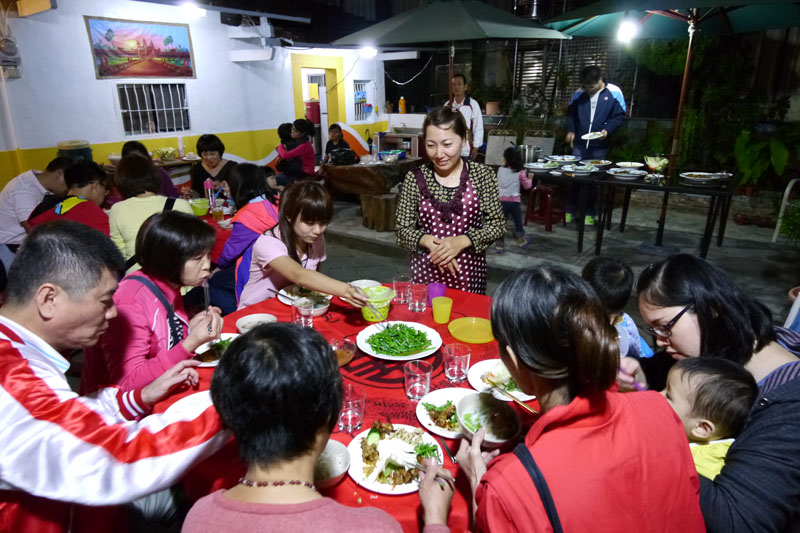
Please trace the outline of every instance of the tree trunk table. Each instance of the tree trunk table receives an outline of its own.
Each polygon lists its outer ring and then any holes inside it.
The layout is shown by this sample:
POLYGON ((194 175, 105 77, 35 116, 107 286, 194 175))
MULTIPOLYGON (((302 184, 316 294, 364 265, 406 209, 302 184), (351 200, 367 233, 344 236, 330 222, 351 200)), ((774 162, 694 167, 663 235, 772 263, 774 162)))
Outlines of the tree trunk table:
POLYGON ((363 226, 376 231, 381 232, 394 231, 396 211, 397 207, 398 195, 394 193, 388 193, 384 194, 361 194, 362 222, 363 226))
POLYGON ((339 165, 325 164, 322 168, 325 176, 333 188, 343 193, 357 195, 386 193, 394 186, 402 181, 408 171, 420 166, 423 162, 422 158, 407 157, 394 163, 339 165))

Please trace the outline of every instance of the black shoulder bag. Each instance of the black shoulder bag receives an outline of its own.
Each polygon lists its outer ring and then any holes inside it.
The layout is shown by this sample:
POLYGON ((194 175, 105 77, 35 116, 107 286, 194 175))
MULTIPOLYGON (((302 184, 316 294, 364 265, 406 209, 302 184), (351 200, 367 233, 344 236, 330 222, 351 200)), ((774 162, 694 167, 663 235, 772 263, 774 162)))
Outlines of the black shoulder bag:
POLYGON ((537 466, 535 461, 528 448, 522 442, 514 448, 514 453, 520 460, 530 476, 538 492, 554 532, 557 533, 563 533, 563 531, 553 499, 541 470, 537 466))
MULTIPOLYGON (((172 211, 176 198, 167 198, 162 212, 172 211)), ((137 263, 137 259, 135 254, 130 258, 128 259, 125 265, 125 270, 126 272, 137 263)))
POLYGON ((158 286, 149 279, 139 276, 132 275, 125 279, 134 280, 144 285, 159 301, 167 311, 167 316, 170 333, 169 346, 170 350, 183 339, 183 329, 171 303, 167 299, 163 292, 158 286))

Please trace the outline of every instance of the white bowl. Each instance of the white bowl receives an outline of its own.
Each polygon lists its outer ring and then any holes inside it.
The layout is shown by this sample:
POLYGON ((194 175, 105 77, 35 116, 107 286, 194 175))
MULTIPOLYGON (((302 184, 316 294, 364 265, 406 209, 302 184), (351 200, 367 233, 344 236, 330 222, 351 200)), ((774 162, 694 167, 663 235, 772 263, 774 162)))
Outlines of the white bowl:
POLYGON ((242 334, 244 334, 261 324, 267 324, 277 322, 277 318, 271 314, 260 313, 258 314, 253 314, 245 316, 237 320, 236 323, 237 330, 242 334))
POLYGON ((363 289, 374 287, 378 287, 382 285, 379 281, 364 279, 360 279, 362 280, 358 280, 350 282, 350 285, 363 289))
POLYGON ((346 446, 342 443, 333 439, 329 439, 322 453, 318 459, 314 471, 314 483, 317 488, 322 489, 330 488, 340 482, 346 475, 350 466, 350 457, 346 446))
POLYGON ((521 430, 521 423, 518 415, 508 403, 498 400, 488 393, 474 393, 466 396, 459 401, 456 408, 460 428, 463 434, 470 440, 474 434, 474 430, 465 423, 465 416, 470 413, 473 418, 480 411, 489 411, 488 423, 485 419, 479 421, 486 431, 484 446, 488 448, 496 448, 515 438, 521 430))
POLYGON ((115 164, 119 162, 121 158, 122 157, 120 153, 107 153, 106 155, 108 160, 113 164, 115 164))

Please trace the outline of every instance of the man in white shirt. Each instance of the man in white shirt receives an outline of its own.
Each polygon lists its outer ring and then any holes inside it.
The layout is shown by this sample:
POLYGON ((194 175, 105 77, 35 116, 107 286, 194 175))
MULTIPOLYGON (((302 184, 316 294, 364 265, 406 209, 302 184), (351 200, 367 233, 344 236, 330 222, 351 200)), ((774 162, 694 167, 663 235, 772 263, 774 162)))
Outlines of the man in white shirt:
MULTIPOLYGON (((465 94, 468 89, 466 78, 462 73, 458 73, 453 76, 452 82, 454 97, 452 108, 459 111, 463 115, 470 133, 468 142, 464 144, 462 151, 462 156, 474 159, 479 149, 483 144, 484 133, 482 113, 478 102, 465 94)), ((445 104, 449 104, 449 100, 445 104)))
POLYGON ((64 170, 74 162, 70 158, 58 157, 49 163, 44 171, 29 170, 15 177, 5 186, 0 194, 0 260, 8 270, 15 251, 26 235, 28 218, 31 213, 39 204, 47 193, 51 193, 61 197, 66 196, 67 188, 64 178, 64 170))

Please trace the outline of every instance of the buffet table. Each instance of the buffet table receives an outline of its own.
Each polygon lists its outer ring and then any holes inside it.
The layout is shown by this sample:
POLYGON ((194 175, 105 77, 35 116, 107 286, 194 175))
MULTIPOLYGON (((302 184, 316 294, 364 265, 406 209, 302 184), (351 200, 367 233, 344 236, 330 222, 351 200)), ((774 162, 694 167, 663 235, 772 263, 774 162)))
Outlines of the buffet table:
MULTIPOLYGON (((421 426, 415 414, 416 404, 407 399, 404 389, 403 363, 374 358, 358 350, 352 361, 340 369, 345 383, 353 383, 367 392, 364 423, 359 432, 369 428, 375 420, 421 426)), ((373 493, 359 486, 349 476, 337 485, 321 492, 341 503, 352 507, 371 506, 384 509, 400 522, 405 531, 421 531, 421 506, 416 492, 406 495, 385 495, 373 493)), ((192 502, 218 489, 234 486, 245 470, 238 458, 234 444, 230 443, 219 452, 190 471, 183 481, 192 502)), ((314 319, 314 328, 330 341, 346 337, 353 340, 362 329, 371 324, 362 318, 362 312, 334 297, 328 313, 314 319)), ((446 295, 454 300, 451 320, 468 315, 487 319, 490 313, 491 297, 448 289, 446 295)), ((471 498, 468 481, 462 475, 457 478, 456 489, 449 520, 450 531, 459 532, 469 530, 470 511, 468 502, 471 498)), ((236 333, 235 323, 238 318, 255 313, 271 313, 281 322, 291 320, 291 308, 273 298, 225 316, 223 332, 236 333)), ((393 303, 388 319, 419 322, 436 330, 442 337, 443 345, 459 342, 450 335, 447 324, 434 324, 430 307, 425 312, 417 313, 409 311, 406 305, 393 303)), ((444 376, 441 349, 426 358, 433 366, 431 390, 454 386, 444 376)), ((485 344, 469 344, 472 351, 470 364, 499 357, 496 340, 485 344)), ((200 367, 200 390, 208 389, 213 369, 200 367)), ((520 415, 524 432, 534 421, 533 417, 516 405, 510 404, 520 415)), ((156 406, 156 411, 161 412, 190 392, 185 392, 170 397, 156 406)), ((347 444, 353 439, 352 435, 334 429, 333 438, 347 444)), ((455 475, 458 469, 444 452, 444 466, 455 475)), ((455 440, 445 440, 454 454, 460 443, 455 440)), ((466 381, 461 387, 470 388, 466 381)), ((534 400, 530 405, 539 408, 534 400)))

